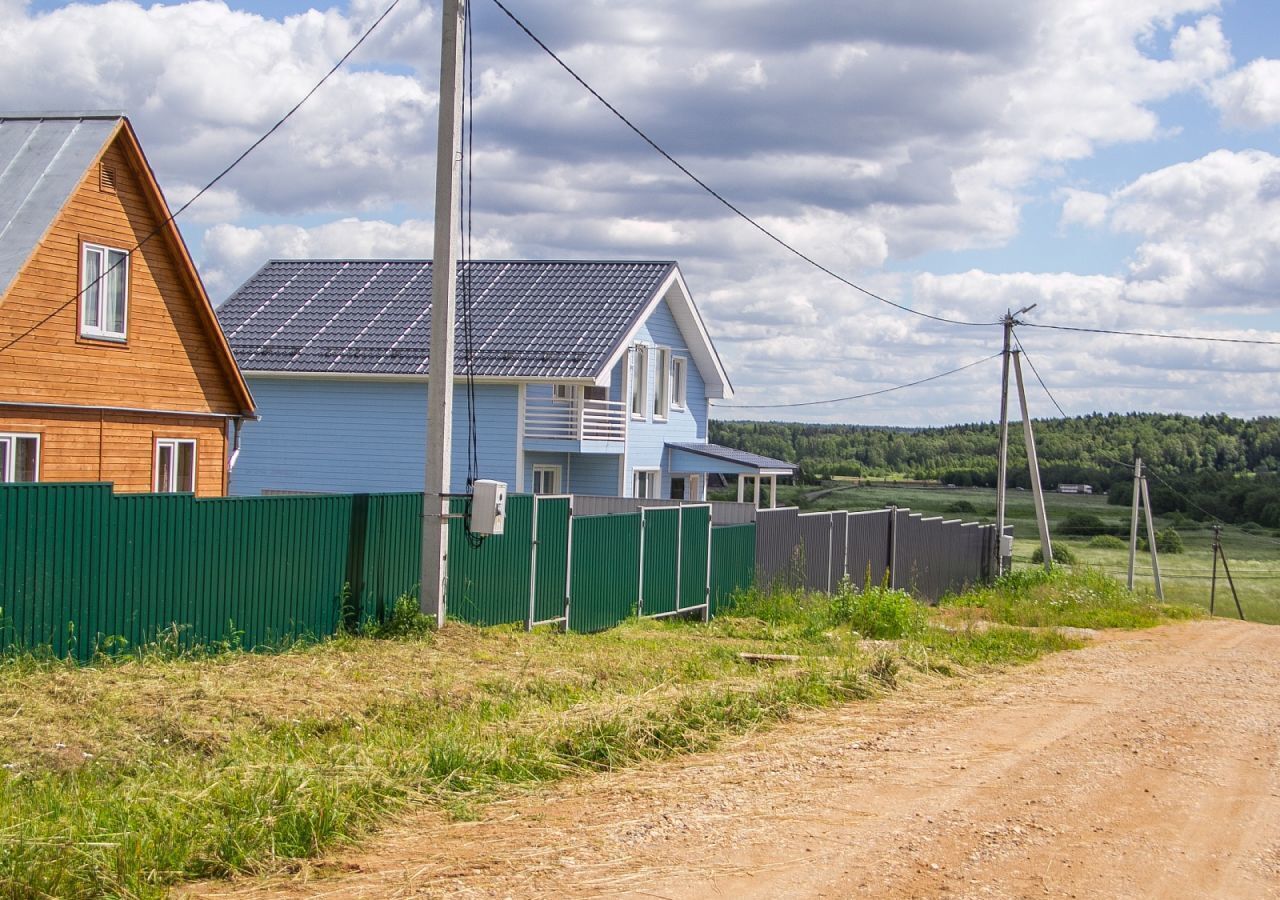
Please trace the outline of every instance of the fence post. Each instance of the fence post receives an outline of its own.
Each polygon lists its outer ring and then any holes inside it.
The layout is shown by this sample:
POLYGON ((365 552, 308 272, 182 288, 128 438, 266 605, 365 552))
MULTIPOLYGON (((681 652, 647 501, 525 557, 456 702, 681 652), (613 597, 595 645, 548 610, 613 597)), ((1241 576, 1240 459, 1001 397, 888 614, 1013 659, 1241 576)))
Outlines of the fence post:
POLYGON ((358 627, 363 608, 364 575, 367 539, 369 495, 363 493, 352 495, 350 523, 348 535, 348 546, 346 576, 347 598, 340 615, 345 628, 353 630, 358 627))
POLYGON ((826 564, 826 594, 832 593, 832 566, 831 564, 833 552, 834 526, 834 513, 827 513, 828 547, 828 554, 826 564))
POLYGON ((682 557, 683 541, 682 537, 683 521, 683 502, 677 505, 677 536, 676 547, 677 551, 675 589, 675 609, 680 611, 682 596, 682 557))
POLYGON ((640 538, 638 576, 638 589, 637 616, 642 618, 644 610, 644 570, 646 539, 646 510, 645 506, 640 506, 640 538))
POLYGON ((565 584, 563 632, 568 633, 570 629, 571 597, 572 591, 572 559, 574 520, 573 505, 573 498, 570 497, 568 505, 567 539, 566 546, 566 575, 565 584))
POLYGON ((704 595, 703 622, 709 622, 711 615, 710 593, 711 587, 712 547, 713 523, 710 509, 708 513, 707 540, 706 581, 704 595))
POLYGON ((888 523, 888 561, 889 587, 892 589, 897 587, 896 555, 897 545, 897 515, 898 507, 891 504, 888 523))
POLYGON ((532 511, 530 557, 530 577, 528 611, 525 626, 525 631, 532 631, 536 615, 537 566, 539 498, 536 494, 532 497, 532 511))

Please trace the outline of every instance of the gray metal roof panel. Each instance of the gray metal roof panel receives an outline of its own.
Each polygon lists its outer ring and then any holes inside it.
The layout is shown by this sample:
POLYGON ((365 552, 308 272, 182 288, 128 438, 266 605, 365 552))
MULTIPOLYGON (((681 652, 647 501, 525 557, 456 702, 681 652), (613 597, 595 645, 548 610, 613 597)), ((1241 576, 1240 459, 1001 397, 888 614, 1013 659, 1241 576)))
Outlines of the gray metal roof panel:
POLYGON ((694 453, 735 464, 762 469, 789 469, 793 471, 798 468, 795 464, 716 444, 687 442, 668 442, 666 446, 694 453))
POLYGON ((7 292, 18 272, 31 255, 66 202, 117 127, 120 117, 112 115, 69 116, 17 116, 0 114, 0 298, 7 292))
MULTIPOLYGON (((242 368, 253 371, 421 375, 427 372, 430 331, 431 263, 419 260, 270 261, 218 309, 218 316, 242 368)), ((468 291, 475 375, 484 376, 579 378, 598 376, 611 351, 650 302, 674 266, 674 262, 588 261, 474 261, 459 268, 459 309, 456 335, 456 369, 465 359, 466 319, 462 297, 468 291)))

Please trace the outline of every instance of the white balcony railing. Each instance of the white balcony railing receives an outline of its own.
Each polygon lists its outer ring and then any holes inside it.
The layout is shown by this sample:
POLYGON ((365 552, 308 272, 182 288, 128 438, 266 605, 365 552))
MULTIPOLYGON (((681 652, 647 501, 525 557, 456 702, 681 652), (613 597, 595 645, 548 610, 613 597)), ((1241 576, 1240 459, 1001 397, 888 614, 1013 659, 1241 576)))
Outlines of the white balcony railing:
POLYGON ((530 398, 526 401, 524 437, 530 439, 609 441, 622 441, 626 439, 627 416, 626 404, 622 402, 582 399, 530 398))

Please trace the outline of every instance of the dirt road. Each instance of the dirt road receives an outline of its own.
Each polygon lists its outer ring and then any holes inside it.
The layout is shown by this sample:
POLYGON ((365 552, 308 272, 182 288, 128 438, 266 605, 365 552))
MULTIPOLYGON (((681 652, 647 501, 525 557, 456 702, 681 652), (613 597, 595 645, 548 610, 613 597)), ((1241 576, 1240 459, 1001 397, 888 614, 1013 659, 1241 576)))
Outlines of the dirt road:
POLYGON ((975 680, 920 683, 886 700, 817 713, 769 732, 729 744, 717 752, 582 781, 490 808, 480 823, 446 823, 425 816, 399 825, 362 851, 285 881, 204 887, 205 897, 538 897, 621 896, 638 898, 919 897, 1280 897, 1280 628, 1217 620, 1104 637, 1084 650, 1058 655, 1031 667, 975 680))

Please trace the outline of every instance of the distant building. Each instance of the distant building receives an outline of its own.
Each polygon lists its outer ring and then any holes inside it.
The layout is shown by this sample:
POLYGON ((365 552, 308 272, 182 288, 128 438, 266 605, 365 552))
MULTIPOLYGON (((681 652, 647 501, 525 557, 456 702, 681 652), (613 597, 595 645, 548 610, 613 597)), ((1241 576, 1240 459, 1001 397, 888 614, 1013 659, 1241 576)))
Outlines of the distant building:
POLYGON ((1064 483, 1057 486, 1056 492, 1066 494, 1093 494, 1093 487, 1089 484, 1068 484, 1064 483))

